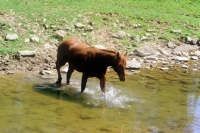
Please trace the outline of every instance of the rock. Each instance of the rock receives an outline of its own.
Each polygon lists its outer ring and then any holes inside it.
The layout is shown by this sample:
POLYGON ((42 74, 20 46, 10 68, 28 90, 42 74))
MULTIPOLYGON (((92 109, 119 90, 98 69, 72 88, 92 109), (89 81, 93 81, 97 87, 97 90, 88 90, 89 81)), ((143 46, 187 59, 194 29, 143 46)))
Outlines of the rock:
POLYGON ((68 71, 68 66, 66 66, 62 68, 61 72, 63 73, 67 73, 68 71))
POLYGON ((150 39, 146 36, 143 36, 142 35, 141 40, 147 40, 150 39))
POLYGON ((140 36, 138 35, 130 38, 134 40, 137 42, 140 42, 140 36))
POLYGON ((50 44, 52 45, 56 45, 60 42, 58 40, 54 39, 50 41, 50 44))
POLYGON ((24 43, 29 43, 30 41, 30 39, 29 38, 25 38, 24 43))
POLYGON ((198 60, 198 57, 196 56, 192 56, 191 59, 194 60, 198 60))
POLYGON ((46 49, 48 49, 54 47, 48 43, 46 43, 42 46, 46 49))
POLYGON ((98 45, 93 45, 93 47, 101 49, 105 49, 107 48, 102 45, 100 45, 96 44, 98 45))
POLYGON ((121 39, 125 37, 126 37, 126 32, 124 31, 119 31, 119 32, 112 34, 112 37, 116 38, 121 39))
POLYGON ((158 48, 158 51, 162 54, 166 56, 169 56, 171 54, 165 50, 161 48, 158 48))
POLYGON ((86 27, 85 26, 85 31, 93 31, 93 27, 89 25, 86 27))
POLYGON ((146 60, 150 60, 157 61, 157 57, 153 56, 148 56, 143 58, 146 60))
POLYGON ((192 40, 190 44, 193 45, 198 45, 198 43, 199 39, 197 37, 193 37, 195 38, 192 38, 192 40))
POLYGON ((36 51, 18 51, 19 54, 24 57, 34 57, 36 55, 36 51))
POLYGON ((188 67, 189 66, 184 64, 180 67, 187 69, 188 67))
POLYGON ((48 70, 41 70, 39 73, 39 74, 44 75, 48 74, 49 75, 53 75, 53 72, 52 72, 48 70))
POLYGON ((76 23, 75 26, 75 28, 80 28, 78 29, 86 28, 84 27, 86 26, 81 23, 76 23))
POLYGON ((141 27, 141 24, 133 24, 134 29, 135 28, 137 28, 141 27))
POLYGON ((39 37, 38 37, 35 35, 31 35, 30 40, 32 42, 37 42, 38 44, 39 40, 39 37))
POLYGON ((188 57, 183 57, 177 56, 176 59, 177 61, 181 61, 186 62, 189 60, 188 57))
POLYGON ((172 30, 169 32, 176 34, 181 34, 182 31, 180 30, 172 30))
POLYGON ((167 45, 169 49, 170 48, 174 49, 174 48, 178 46, 173 42, 169 41, 167 45))
POLYGON ((66 34, 67 33, 63 30, 57 30, 59 31, 55 31, 54 36, 57 38, 63 39, 66 34))
POLYGON ((160 69, 164 71, 170 69, 166 67, 163 67, 160 69))
POLYGON ((134 54, 139 56, 142 57, 148 56, 156 54, 156 51, 152 49, 152 48, 148 46, 143 46, 145 47, 136 48, 138 49, 134 50, 134 54))
POLYGON ((6 36, 6 40, 12 40, 10 41, 17 40, 18 39, 18 35, 16 34, 7 34, 6 36))
POLYGON ((173 50, 173 54, 176 54, 177 52, 181 52, 194 50, 198 50, 198 46, 196 45, 194 46, 186 44, 180 44, 182 45, 178 46, 174 49, 173 50))
POLYGON ((192 37, 188 36, 187 36, 185 40, 186 43, 189 44, 191 43, 192 39, 192 37))
POLYGON ((140 69, 141 67, 141 63, 134 58, 131 60, 127 60, 127 63, 126 68, 129 69, 140 69))

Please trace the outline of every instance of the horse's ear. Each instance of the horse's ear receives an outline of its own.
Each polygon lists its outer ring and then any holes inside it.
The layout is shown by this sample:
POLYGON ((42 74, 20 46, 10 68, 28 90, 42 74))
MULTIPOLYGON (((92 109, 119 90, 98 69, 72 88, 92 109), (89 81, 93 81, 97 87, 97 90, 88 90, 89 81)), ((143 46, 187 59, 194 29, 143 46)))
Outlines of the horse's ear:
POLYGON ((126 57, 128 53, 127 51, 124 55, 126 57))

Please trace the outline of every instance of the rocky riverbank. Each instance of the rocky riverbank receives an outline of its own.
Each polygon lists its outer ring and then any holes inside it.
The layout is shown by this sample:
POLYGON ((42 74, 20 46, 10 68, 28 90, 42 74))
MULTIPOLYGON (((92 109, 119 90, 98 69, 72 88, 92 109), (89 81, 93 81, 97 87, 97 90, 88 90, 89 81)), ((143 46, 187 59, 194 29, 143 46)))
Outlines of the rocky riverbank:
MULTIPOLYGON (((149 69, 152 67, 156 67, 158 63, 162 64, 161 70, 167 70, 171 67, 177 63, 179 63, 183 69, 188 69, 188 67, 192 67, 192 70, 197 70, 200 66, 200 64, 196 63, 193 67, 188 65, 188 61, 193 60, 197 62, 199 60, 200 56, 199 43, 199 39, 195 45, 187 41, 187 37, 185 43, 178 40, 172 40, 166 43, 161 44, 157 42, 146 42, 142 45, 133 51, 128 53, 127 60, 127 70, 132 74, 137 70, 143 67, 144 68, 149 69)), ((57 49, 59 43, 57 40, 53 40, 32 51, 18 51, 18 53, 14 55, 10 55, 0 56, 0 74, 12 74, 22 72, 36 72, 41 75, 56 75, 55 65, 57 49)), ((120 51, 121 53, 126 52, 124 48, 116 45, 116 51, 120 51)), ((102 45, 93 45, 94 47, 103 48, 109 48, 102 45)), ((63 69, 64 72, 67 69, 63 69)))

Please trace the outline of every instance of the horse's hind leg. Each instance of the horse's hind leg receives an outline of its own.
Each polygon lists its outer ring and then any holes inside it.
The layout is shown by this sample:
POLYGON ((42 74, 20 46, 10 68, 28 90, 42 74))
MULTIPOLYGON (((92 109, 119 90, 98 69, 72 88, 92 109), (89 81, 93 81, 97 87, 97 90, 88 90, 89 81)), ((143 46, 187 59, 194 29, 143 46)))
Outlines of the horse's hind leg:
POLYGON ((81 93, 85 90, 88 77, 87 75, 83 74, 82 76, 81 89, 81 93))
POLYGON ((74 69, 69 63, 69 67, 67 73, 67 84, 71 83, 70 82, 70 79, 72 74, 74 70, 74 69))
POLYGON ((56 68, 58 76, 58 78, 56 82, 54 83, 59 84, 60 84, 62 79, 60 71, 61 66, 59 62, 60 61, 56 61, 56 68))

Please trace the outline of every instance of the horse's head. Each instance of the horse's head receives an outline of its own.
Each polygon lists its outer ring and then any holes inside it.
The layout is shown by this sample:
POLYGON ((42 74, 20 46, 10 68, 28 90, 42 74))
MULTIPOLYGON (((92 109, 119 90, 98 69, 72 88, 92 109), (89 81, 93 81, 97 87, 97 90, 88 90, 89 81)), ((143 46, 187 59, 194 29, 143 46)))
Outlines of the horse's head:
POLYGON ((126 60, 126 55, 127 53, 124 55, 117 53, 115 56, 115 58, 113 66, 114 71, 117 72, 117 73, 119 77, 120 81, 125 81, 125 74, 126 60))

